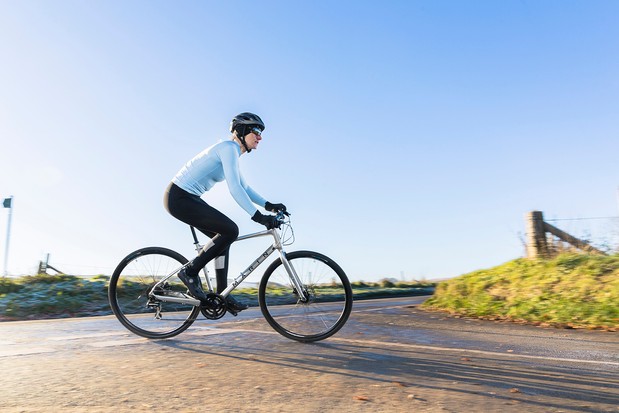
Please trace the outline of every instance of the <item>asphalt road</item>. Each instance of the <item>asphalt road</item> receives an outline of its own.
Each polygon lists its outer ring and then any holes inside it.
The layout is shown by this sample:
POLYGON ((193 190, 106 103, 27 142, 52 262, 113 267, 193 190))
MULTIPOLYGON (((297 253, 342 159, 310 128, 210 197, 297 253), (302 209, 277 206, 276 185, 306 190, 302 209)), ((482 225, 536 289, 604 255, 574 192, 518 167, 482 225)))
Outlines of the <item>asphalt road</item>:
POLYGON ((424 297, 358 301, 346 326, 335 336, 319 343, 304 344, 289 340, 272 331, 255 307, 237 317, 227 316, 215 322, 202 319, 181 335, 168 340, 148 340, 132 335, 113 316, 59 320, 0 323, 0 412, 94 412, 155 411, 206 412, 224 410, 228 412, 470 412, 619 412, 619 334, 610 332, 554 329, 495 322, 452 318, 439 314, 420 311, 415 307, 424 297))

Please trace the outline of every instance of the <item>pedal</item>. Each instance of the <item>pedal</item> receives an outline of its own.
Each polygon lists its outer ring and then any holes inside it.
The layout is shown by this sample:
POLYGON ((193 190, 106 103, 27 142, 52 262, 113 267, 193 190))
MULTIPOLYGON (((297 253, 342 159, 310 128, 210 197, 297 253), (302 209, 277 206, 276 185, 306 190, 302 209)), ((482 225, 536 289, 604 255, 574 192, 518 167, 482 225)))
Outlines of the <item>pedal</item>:
POLYGON ((236 317, 237 315, 238 317, 238 312, 234 310, 227 307, 227 309, 226 307, 227 312, 236 317))

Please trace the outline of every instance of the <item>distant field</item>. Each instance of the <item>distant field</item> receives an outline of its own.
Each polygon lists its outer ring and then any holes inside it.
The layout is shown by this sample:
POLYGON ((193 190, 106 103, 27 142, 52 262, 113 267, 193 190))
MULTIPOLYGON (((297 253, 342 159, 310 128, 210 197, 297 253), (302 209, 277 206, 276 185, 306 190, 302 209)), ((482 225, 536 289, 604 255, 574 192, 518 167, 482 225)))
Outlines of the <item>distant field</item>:
MULTIPOLYGON (((78 317, 111 314, 107 298, 107 285, 109 277, 104 275, 84 277, 68 275, 44 275, 28 276, 16 278, 0 278, 0 320, 24 320, 33 319, 78 317)), ((423 295, 430 295, 434 290, 434 283, 407 283, 384 281, 379 283, 371 283, 357 282, 353 283, 353 291, 355 300, 384 297, 423 295)), ((246 288, 244 284, 233 293, 236 297, 252 306, 258 306, 258 290, 256 284, 249 284, 246 288)), ((329 295, 330 291, 328 286, 322 286, 318 289, 322 294, 329 295)))

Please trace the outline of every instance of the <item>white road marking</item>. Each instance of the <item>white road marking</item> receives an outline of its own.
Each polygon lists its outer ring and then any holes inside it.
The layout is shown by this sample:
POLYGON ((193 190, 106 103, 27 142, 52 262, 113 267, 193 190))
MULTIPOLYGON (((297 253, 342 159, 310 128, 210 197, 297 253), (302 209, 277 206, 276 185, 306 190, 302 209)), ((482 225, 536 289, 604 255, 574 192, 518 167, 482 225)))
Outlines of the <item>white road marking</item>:
POLYGON ((45 347, 25 348, 20 346, 15 348, 9 349, 4 349, 0 350, 0 357, 6 357, 26 355, 35 354, 55 352, 59 349, 45 347))
POLYGON ((444 347, 399 343, 378 341, 351 339, 333 337, 327 340, 332 341, 358 344, 362 345, 385 346, 404 348, 429 350, 433 351, 456 352, 479 354, 494 356, 499 356, 509 358, 546 360, 549 361, 572 362, 594 364, 609 366, 610 365, 619 366, 619 362, 593 360, 575 359, 554 357, 527 355, 515 353, 505 353, 489 351, 469 349, 460 348, 444 347))
POLYGON ((70 334, 62 336, 51 337, 47 337, 46 340, 55 341, 61 341, 74 340, 94 338, 116 336, 129 336, 131 333, 123 332, 107 332, 105 333, 95 333, 74 335, 70 335, 70 334))
MULTIPOLYGON (((519 354, 451 347, 446 347, 368 340, 353 339, 337 337, 331 337, 327 341, 367 346, 368 345, 386 348, 392 347, 440 352, 457 352, 515 359, 538 360, 556 362, 567 362, 619 367, 619 362, 542 356, 519 354)), ((118 337, 120 339, 85 343, 89 346, 99 348, 141 344, 151 341, 145 338, 134 336, 127 332, 106 332, 89 334, 58 336, 44 338, 43 341, 52 342, 59 342, 69 340, 92 339, 104 337, 118 337)), ((65 348, 49 347, 28 347, 26 343, 21 343, 10 341, 1 341, 0 357, 5 357, 62 351, 65 348)), ((252 333, 277 335, 276 331, 263 331, 240 328, 197 327, 185 332, 185 336, 204 336, 237 333, 252 333)), ((378 309, 368 309, 367 311, 374 311, 378 309)))
POLYGON ((191 331, 186 335, 199 336, 203 336, 223 334, 233 333, 238 332, 242 332, 247 331, 242 329, 217 328, 200 328, 202 329, 191 331))
MULTIPOLYGON (((389 342, 332 337, 327 340, 332 341, 346 343, 387 347, 394 347, 412 349, 436 351, 449 352, 458 352, 496 356, 515 359, 527 359, 551 361, 583 363, 608 366, 619 366, 619 362, 565 358, 557 357, 538 356, 513 353, 507 353, 470 349, 412 344, 389 342)), ((272 335, 277 333, 274 331, 261 331, 248 329, 220 328, 214 328, 209 327, 189 332, 185 335, 202 336, 237 333, 255 333, 272 335)), ((117 345, 124 345, 144 343, 148 339, 135 339, 133 340, 121 340, 113 342, 105 342, 110 344, 105 346, 104 343, 98 343, 95 347, 104 347, 113 346, 113 343, 120 343, 117 345)))
POLYGON ((92 347, 101 348, 121 346, 127 345, 142 344, 151 340, 144 338, 139 338, 131 338, 122 340, 100 341, 102 342, 89 343, 88 345, 92 347))
POLYGON ((395 309, 402 309, 402 306, 400 305, 397 306, 383 307, 370 308, 364 309, 355 309, 354 313, 365 312, 382 311, 386 310, 395 309))

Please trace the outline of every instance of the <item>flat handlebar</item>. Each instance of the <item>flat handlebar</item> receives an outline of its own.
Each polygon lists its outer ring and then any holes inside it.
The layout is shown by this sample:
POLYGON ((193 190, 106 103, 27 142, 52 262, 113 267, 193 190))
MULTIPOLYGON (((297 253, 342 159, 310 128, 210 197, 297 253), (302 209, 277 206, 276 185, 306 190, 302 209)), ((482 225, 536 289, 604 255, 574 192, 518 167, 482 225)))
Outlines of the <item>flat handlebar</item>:
POLYGON ((279 228, 282 224, 286 223, 287 219, 290 215, 291 214, 286 211, 284 211, 278 210, 275 216, 277 223, 277 228, 279 228))

